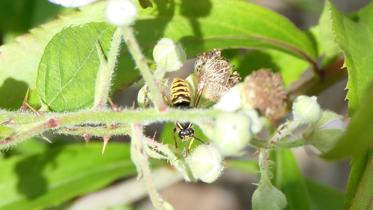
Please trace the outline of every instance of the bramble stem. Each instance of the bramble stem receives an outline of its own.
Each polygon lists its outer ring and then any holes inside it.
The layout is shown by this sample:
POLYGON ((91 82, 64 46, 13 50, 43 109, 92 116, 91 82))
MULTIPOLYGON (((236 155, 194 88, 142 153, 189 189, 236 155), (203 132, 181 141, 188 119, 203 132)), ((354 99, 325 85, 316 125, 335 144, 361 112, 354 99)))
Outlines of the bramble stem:
POLYGON ((158 86, 156 81, 149 67, 143 54, 142 53, 137 41, 134 35, 133 29, 129 27, 124 27, 122 30, 123 36, 128 48, 128 49, 136 63, 136 64, 140 71, 146 84, 149 88, 149 96, 154 105, 157 109, 162 111, 166 109, 167 107, 163 100, 161 93, 160 87, 158 86))

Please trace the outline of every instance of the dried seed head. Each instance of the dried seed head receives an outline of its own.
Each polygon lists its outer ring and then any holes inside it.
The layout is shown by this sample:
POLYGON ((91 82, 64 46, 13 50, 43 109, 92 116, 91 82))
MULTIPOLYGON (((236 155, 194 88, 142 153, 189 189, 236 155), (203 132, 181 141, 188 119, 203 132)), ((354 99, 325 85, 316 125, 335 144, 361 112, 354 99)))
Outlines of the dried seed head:
POLYGON ((232 87, 239 82, 240 78, 239 74, 237 72, 233 72, 233 67, 221 54, 221 50, 214 49, 213 51, 202 53, 197 59, 195 63, 194 69, 199 78, 198 91, 203 91, 203 96, 207 99, 211 101, 215 102, 226 92, 232 87))
POLYGON ((271 120, 275 121, 281 118, 285 115, 287 107, 287 94, 281 77, 278 73, 274 73, 268 69, 261 69, 252 73, 252 74, 245 78, 244 85, 244 89, 243 100, 245 104, 254 108, 258 109, 261 114, 265 116, 271 120))

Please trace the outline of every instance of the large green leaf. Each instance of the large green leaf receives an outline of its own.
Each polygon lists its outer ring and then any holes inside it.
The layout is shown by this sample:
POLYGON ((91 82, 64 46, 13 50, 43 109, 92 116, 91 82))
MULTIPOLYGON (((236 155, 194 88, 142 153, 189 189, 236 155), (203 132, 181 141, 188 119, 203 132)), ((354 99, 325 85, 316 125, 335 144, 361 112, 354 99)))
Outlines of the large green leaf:
POLYGON ((329 2, 326 5, 327 9, 330 10, 332 19, 334 33, 336 41, 345 55, 345 65, 347 68, 349 74, 348 85, 347 83, 348 92, 349 108, 352 110, 356 110, 357 106, 363 99, 363 95, 365 92, 373 77, 373 72, 371 68, 373 64, 373 55, 372 51, 373 45, 373 3, 371 3, 356 14, 352 19, 345 16, 340 12, 329 2))
POLYGON ((72 198, 98 189, 121 177, 124 177, 135 173, 135 169, 130 160, 129 149, 128 145, 115 143, 109 144, 104 155, 101 155, 101 144, 92 143, 85 145, 80 144, 66 145, 49 149, 44 152, 31 155, 18 155, 5 159, 1 159, 0 170, 0 197, 0 209, 5 210, 23 210, 41 209, 59 204, 72 198))
POLYGON ((181 41, 187 52, 188 56, 193 56, 203 51, 214 48, 264 48, 279 49, 306 59, 313 60, 316 55, 316 51, 311 40, 301 31, 285 18, 269 10, 253 4, 244 1, 232 0, 227 1, 217 0, 188 1, 186 0, 168 1, 167 5, 164 0, 156 0, 158 8, 157 18, 145 18, 137 22, 136 27, 141 44, 149 53, 156 41, 163 36, 172 38, 181 41))
MULTIPOLYGON (((19 107, 28 88, 35 89, 37 71, 40 60, 46 46, 53 36, 68 26, 74 26, 97 21, 103 21, 104 17, 103 13, 98 11, 103 11, 105 6, 103 3, 99 3, 78 12, 75 12, 65 16, 62 16, 58 19, 36 28, 32 29, 29 34, 18 37, 15 41, 0 47, 0 94, 1 98, 0 103, 0 107, 9 108, 14 108, 19 107)), ((36 22, 40 21, 40 17, 36 17, 36 22)))
POLYGON ((104 51, 108 51, 112 38, 114 28, 104 23, 90 23, 83 26, 70 27, 57 34, 49 43, 46 48, 39 66, 37 81, 37 89, 40 96, 43 101, 51 110, 58 111, 63 111, 74 110, 84 108, 92 104, 94 99, 95 87, 95 83, 100 62, 97 50, 97 43, 100 43, 104 51))
POLYGON ((291 150, 285 149, 280 149, 276 151, 275 160, 276 167, 275 172, 275 184, 286 196, 288 204, 286 210, 307 210, 311 209, 310 206, 310 202, 308 192, 305 183, 304 179, 298 167, 297 162, 292 153, 291 150))

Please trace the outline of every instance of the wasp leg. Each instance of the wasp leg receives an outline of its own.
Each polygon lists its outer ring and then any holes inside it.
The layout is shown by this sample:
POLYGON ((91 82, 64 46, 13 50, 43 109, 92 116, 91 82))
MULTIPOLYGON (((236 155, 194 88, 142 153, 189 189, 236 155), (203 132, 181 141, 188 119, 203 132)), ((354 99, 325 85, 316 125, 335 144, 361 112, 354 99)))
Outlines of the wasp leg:
POLYGON ((178 148, 178 146, 175 134, 177 131, 177 130, 175 127, 173 130, 173 136, 175 147, 178 148))
POLYGON ((186 151, 186 155, 187 157, 189 153, 190 153, 192 145, 193 145, 195 138, 192 138, 189 143, 188 147, 186 151))

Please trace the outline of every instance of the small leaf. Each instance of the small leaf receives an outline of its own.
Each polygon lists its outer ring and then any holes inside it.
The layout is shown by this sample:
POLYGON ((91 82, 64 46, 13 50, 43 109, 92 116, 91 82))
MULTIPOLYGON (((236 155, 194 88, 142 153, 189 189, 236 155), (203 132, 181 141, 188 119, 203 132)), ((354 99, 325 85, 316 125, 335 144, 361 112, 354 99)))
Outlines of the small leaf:
POLYGON ((298 167, 296 160, 292 154, 291 150, 285 149, 280 149, 276 151, 275 166, 276 164, 275 175, 275 185, 282 191, 283 191, 286 196, 288 203, 286 210, 310 210, 310 203, 307 189, 302 175, 298 167))
POLYGON ((329 6, 328 8, 327 1, 326 1, 325 5, 320 17, 319 22, 318 24, 310 29, 311 34, 313 35, 317 44, 318 48, 318 53, 323 59, 321 64, 322 68, 328 65, 336 59, 341 53, 341 51, 335 40, 335 36, 333 32, 331 12, 329 6))
POLYGON ((0 209, 5 210, 17 210, 44 209, 61 203, 69 200, 79 195, 85 194, 101 188, 106 185, 119 178, 134 174, 135 170, 129 158, 129 149, 128 145, 122 144, 110 144, 105 155, 101 155, 101 144, 91 143, 86 145, 77 144, 69 145, 59 145, 58 147, 50 148, 42 153, 38 153, 31 155, 19 155, 6 159, 1 159, 0 172, 0 186, 1 190, 0 209))
POLYGON ((108 51, 113 33, 114 28, 104 23, 93 23, 82 26, 69 27, 57 34, 47 45, 39 66, 37 81, 37 89, 42 100, 52 111, 65 111, 86 108, 92 105, 94 98, 95 84, 97 73, 100 63, 96 47, 96 43, 99 41, 104 51, 108 51))

